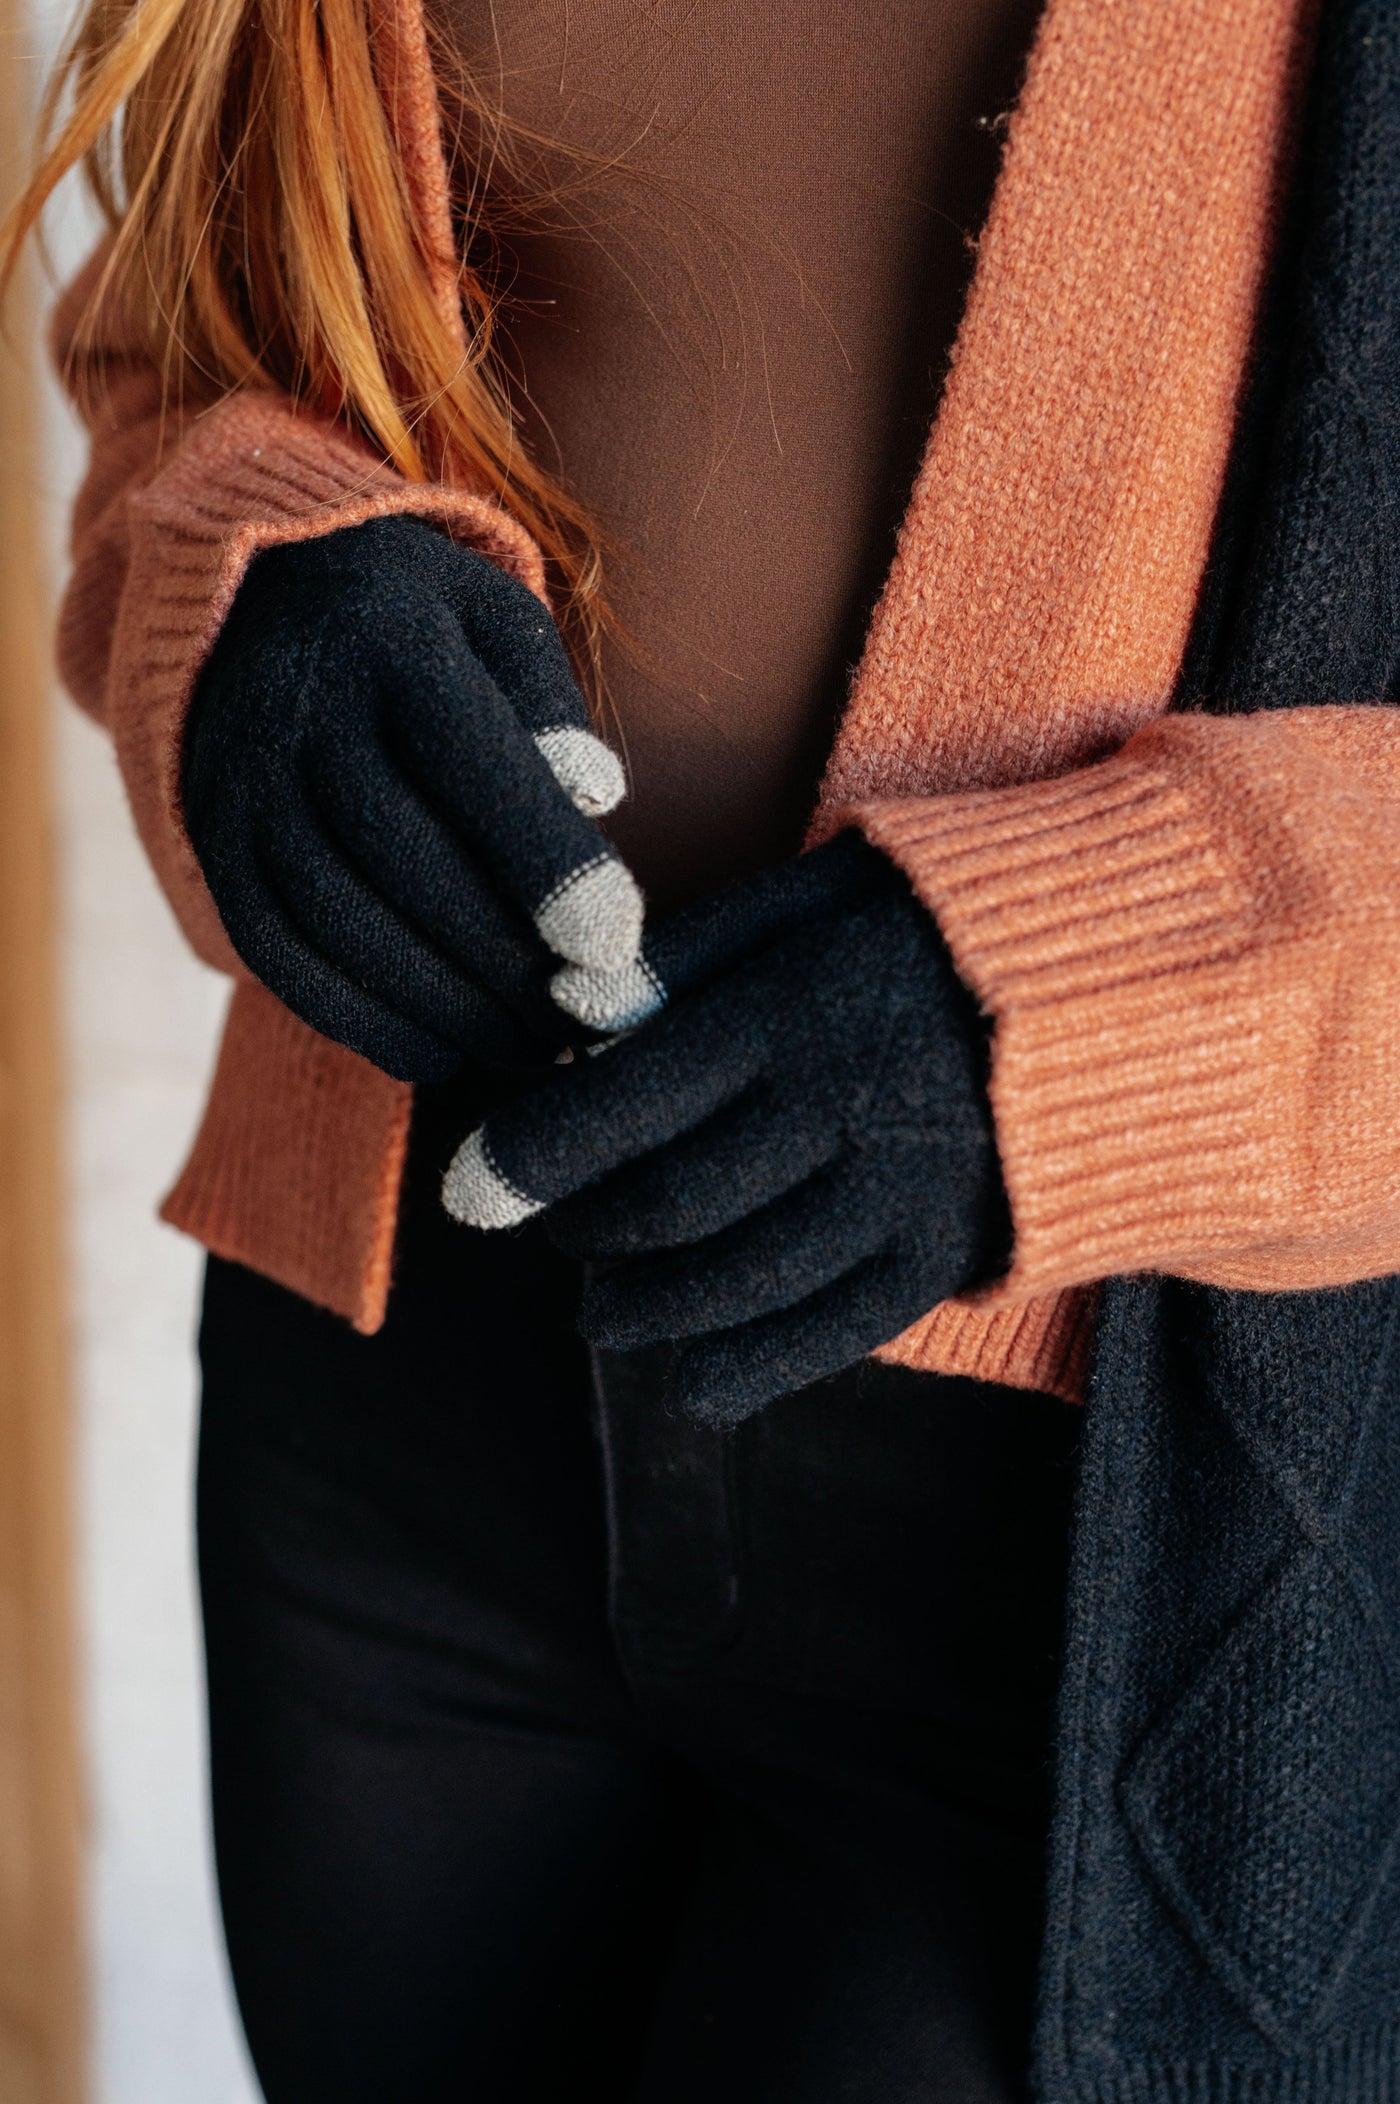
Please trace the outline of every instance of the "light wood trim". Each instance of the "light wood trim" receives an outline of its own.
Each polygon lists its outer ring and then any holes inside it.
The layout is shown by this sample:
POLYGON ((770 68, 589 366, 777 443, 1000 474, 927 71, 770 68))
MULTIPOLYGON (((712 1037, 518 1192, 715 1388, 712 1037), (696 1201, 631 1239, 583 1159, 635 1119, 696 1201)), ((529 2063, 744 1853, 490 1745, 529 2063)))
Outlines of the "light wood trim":
MULTIPOLYGON (((51 682, 47 603, 35 497, 35 415, 29 315, 22 302, 7 315, 10 343, 0 347, 0 2104, 81 2104, 86 2094, 86 2026, 80 1898, 81 1847, 74 1683, 71 1437, 64 1335, 59 1124, 61 1078, 57 991, 54 851, 49 740, 51 682)), ((18 0, 0 0, 0 133, 9 181, 29 126, 18 0)))

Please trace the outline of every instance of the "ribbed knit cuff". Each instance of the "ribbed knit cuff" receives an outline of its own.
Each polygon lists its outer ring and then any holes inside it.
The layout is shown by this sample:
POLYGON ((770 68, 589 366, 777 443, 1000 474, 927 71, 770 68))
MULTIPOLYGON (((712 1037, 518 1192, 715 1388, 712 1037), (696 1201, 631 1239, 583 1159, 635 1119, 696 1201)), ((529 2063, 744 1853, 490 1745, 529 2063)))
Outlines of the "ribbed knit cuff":
POLYGON ((253 556, 271 545, 316 537, 384 515, 406 512, 436 520, 544 596, 543 562, 533 541, 496 503, 476 493, 407 482, 342 429, 301 414, 277 396, 251 394, 234 397, 195 422, 169 464, 130 501, 130 566, 112 643, 107 717, 142 840, 187 937, 206 960, 224 969, 237 968, 185 831, 180 795, 180 757, 184 722, 195 680, 253 556))
POLYGON ((1054 1395, 1069 1403, 1082 1402, 1086 1391, 1098 1293, 1096 1284, 992 1308, 964 1300, 944 1301, 873 1355, 885 1362, 949 1376, 961 1376, 1054 1395))
POLYGON ((222 1257, 247 1265, 371 1334, 382 1324, 387 1304, 403 1166, 406 1158, 413 1091, 339 1044, 317 1034, 257 983, 244 978, 234 988, 213 1083, 193 1151, 162 1208, 162 1218, 222 1257))
POLYGON ((1251 952, 1251 893, 1173 761, 1174 726, 1153 725, 1113 759, 1060 779, 990 792, 862 805, 846 815, 901 866, 938 920, 962 975, 996 1021, 991 1096, 1016 1238, 1012 1270, 976 1302, 984 1310, 1127 1271, 1162 1268, 1186 1275, 1227 1276, 1231 1257, 1267 1241, 1286 1167, 1264 1105, 1270 1063, 1258 1055, 1266 1028, 1279 1032, 1277 968, 1257 971, 1251 952))
POLYGON ((1331 2038, 1301 2054, 1269 2054, 1251 2062, 1210 2057, 1191 2060, 1134 2058, 1105 2069, 1091 2066, 1073 2075, 1041 2068, 1039 2093, 1069 2104, 1395 2104, 1400 2097, 1400 2032, 1389 2026, 1379 2032, 1331 2038))

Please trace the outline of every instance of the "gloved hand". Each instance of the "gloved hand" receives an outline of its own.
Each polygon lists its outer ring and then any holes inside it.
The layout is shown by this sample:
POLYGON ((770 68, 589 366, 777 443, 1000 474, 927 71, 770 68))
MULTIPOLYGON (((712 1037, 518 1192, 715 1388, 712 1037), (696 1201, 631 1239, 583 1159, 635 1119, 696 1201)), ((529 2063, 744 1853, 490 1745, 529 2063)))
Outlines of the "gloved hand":
POLYGON ((593 984, 635 971, 643 914, 638 886, 593 823, 625 793, 621 763, 592 733, 553 620, 526 587, 419 519, 394 516, 262 553, 251 565, 196 687, 184 744, 182 789, 188 833, 230 940, 247 967, 302 1019, 405 1081, 445 1080, 469 1057, 499 1066, 548 1062, 577 1031, 550 997, 550 979, 567 962, 585 1005, 613 1024, 608 995, 593 984))
POLYGON ((551 1078, 467 1137, 444 1179, 444 1204, 458 1220, 480 1227, 503 1227, 547 1207, 552 1238, 602 1270, 585 1288, 580 1321, 587 1337, 614 1352, 679 1341, 674 1388, 681 1407, 712 1421, 735 1422, 771 1398, 855 1362, 945 1298, 997 1273, 1009 1252, 1010 1228, 985 1083, 987 1035, 973 999, 958 979, 935 922, 894 865, 853 833, 674 921, 646 945, 647 970, 670 1001, 633 1036, 551 1078))

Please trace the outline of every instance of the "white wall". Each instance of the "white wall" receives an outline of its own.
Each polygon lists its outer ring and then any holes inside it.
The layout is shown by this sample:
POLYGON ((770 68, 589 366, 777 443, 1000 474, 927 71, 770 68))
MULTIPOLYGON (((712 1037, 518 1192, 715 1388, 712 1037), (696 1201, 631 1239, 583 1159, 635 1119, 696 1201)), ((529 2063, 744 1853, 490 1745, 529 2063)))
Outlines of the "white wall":
MULTIPOLYGON (((205 1809, 202 1700, 191 1539, 195 1375, 193 1349, 200 1253, 153 1218, 193 1130, 223 1009, 224 986, 187 953, 137 847, 105 736, 56 699, 63 952, 69 1072, 68 1121, 73 1359, 77 1401, 82 1687, 90 1826, 88 1890, 94 2011, 93 2104, 251 2104, 256 2095, 231 2007, 213 1897, 205 1809)), ((68 499, 81 465, 81 445, 66 408, 50 385, 44 405, 45 509, 58 581, 68 499)), ((66 269, 83 247, 83 216, 71 206, 51 227, 56 260, 66 269)), ((67 26, 56 0, 32 0, 40 59, 67 26)))
POLYGON ((193 1341, 199 1253, 152 1217, 191 1130, 223 999, 222 988, 186 955, 136 847, 104 736, 66 707, 59 728, 65 956, 71 1079, 68 1126, 75 1378, 79 1416, 79 1513, 82 1686, 90 1819, 88 1895, 94 2004, 94 2104, 243 2104, 254 2096, 229 2003, 212 1893, 205 1815, 201 1697, 190 1522, 194 1413, 193 1341))

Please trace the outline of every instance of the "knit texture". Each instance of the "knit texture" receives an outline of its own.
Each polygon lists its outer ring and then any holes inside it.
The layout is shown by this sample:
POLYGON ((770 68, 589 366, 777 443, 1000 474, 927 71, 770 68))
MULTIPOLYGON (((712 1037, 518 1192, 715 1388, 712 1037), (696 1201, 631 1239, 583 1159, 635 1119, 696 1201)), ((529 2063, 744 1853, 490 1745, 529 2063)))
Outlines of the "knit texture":
MULTIPOLYGON (((99 382, 79 404, 92 437, 92 464, 74 511, 74 571, 60 612, 59 665, 71 693, 111 731, 139 833, 184 932, 199 956, 238 981, 206 1112, 191 1156, 163 1209, 163 1217, 223 1255, 261 1270, 372 1331, 383 1319, 412 1091, 360 1057, 312 1031, 246 978, 210 898, 184 828, 178 780, 184 721, 194 682, 248 566, 259 549, 324 534, 372 518, 410 512, 437 521, 543 596, 543 565, 531 539, 495 503, 471 492, 408 483, 336 427, 296 413, 275 396, 239 395, 174 430, 160 415, 158 376, 129 353, 119 312, 99 320, 108 352, 99 382)), ((70 287, 55 317, 54 348, 60 367, 101 268, 100 254, 70 287)))
MULTIPOLYGON (((823 792, 822 830, 853 800, 1015 780, 1089 758, 1165 707, 1199 582, 1252 325, 1293 75, 1298 0, 1194 0, 1102 10, 1090 0, 1050 0, 1006 154, 950 381, 823 792)), ((62 658, 73 689, 111 723, 137 819, 157 871, 196 949, 228 970, 235 962, 180 825, 176 780, 182 720, 195 675, 256 549, 399 509, 433 517, 539 589, 539 557, 500 509, 474 494, 405 484, 346 436, 264 397, 237 397, 160 442, 156 376, 128 359, 116 317, 107 385, 88 407, 94 465, 75 517, 76 572, 63 612, 62 658)), ((350 1053, 281 1024, 259 1046, 246 1089, 235 1060, 223 1058, 195 1152, 166 1207, 166 1218, 371 1328, 381 1319, 394 1213, 346 1203, 339 1150, 322 1150, 316 1119, 288 1117, 284 1152, 258 1160, 251 1083, 297 1097, 315 1075, 356 1102, 357 1146, 380 1149, 382 1189, 395 1190, 401 1165, 402 1087, 350 1053), (270 1221, 315 1222, 325 1226, 296 1243, 270 1221)), ((939 1310, 891 1349, 909 1362, 1078 1393, 1087 1338, 1084 1302, 939 1310)), ((396 0, 375 12, 379 64, 414 185, 420 219, 450 300, 445 178, 417 0, 396 0)))
POLYGON ((324 1303, 328 1285, 342 1289, 349 1280, 357 1296, 341 1311, 367 1332, 381 1325, 390 1285, 391 1259, 414 1092, 309 1028, 256 982, 242 975, 235 983, 207 1112, 188 1161, 163 1215, 212 1251, 268 1273, 309 1300, 324 1303))
POLYGON ((1015 1263, 990 1304, 1144 1268, 1251 1290, 1311 1288, 1400 1270, 1400 1163, 1389 1137, 1400 1125, 1400 736, 1389 708, 1312 708, 1249 719, 1172 715, 1098 766, 1025 789, 878 806, 865 829, 909 870, 945 930, 960 968, 998 1020, 992 1092, 1002 1161, 1016 1227, 1015 1263))
POLYGON ((1247 351, 1256 319, 1301 73, 1300 0, 1179 0, 1165 7, 1059 0, 1046 13, 1011 132, 946 390, 821 791, 820 832, 851 802, 1003 786, 1073 769, 1112 749, 1168 706, 1183 657, 1226 470, 1247 351))
MULTIPOLYGON (((925 898, 952 894, 936 835, 898 807, 909 800, 1062 775, 1111 750, 1171 704, 1211 539, 1280 188, 1303 54, 1296 0, 1234 0, 1154 8, 1062 0, 1045 17, 986 231, 950 380, 822 790, 817 838, 859 801, 868 836, 898 856, 925 898)), ((1094 1292, 1024 1304, 1039 1267, 1018 1266, 1013 1285, 988 1308, 939 1309, 885 1349, 901 1363, 1081 1393, 1094 1292)), ((1079 834, 1076 863, 1045 857, 1017 906, 1004 902, 1003 930, 1037 931, 1041 888, 1080 887, 1087 899, 1099 876, 1088 834, 1079 834)), ((1010 1055, 1004 1006, 990 1002, 998 1021, 993 1090, 1003 1155, 1020 1156, 1023 1064, 1010 1055)), ((1064 1275, 1088 1282, 1105 1275, 1087 1247, 1064 1275)), ((953 935, 954 956, 985 1000, 989 989, 953 935)), ((981 881, 985 866, 969 855, 957 865, 966 881, 981 881)), ((1022 1185, 1008 1175, 1019 1233, 1022 1185)), ((1002 822, 987 803, 989 839, 1002 822)))
MULTIPOLYGON (((1152 1277, 1105 1282, 1085 1427, 1063 1687, 1036 2089, 1046 2099, 1276 2100, 1393 2104, 1400 2087, 1400 1295, 1394 1276, 1336 1289, 1246 1293, 1152 1277)), ((1244 734, 1279 764, 1298 739, 1322 776, 1353 738, 1326 875, 1300 846, 1309 824, 1277 812, 1277 868, 1288 916, 1351 885, 1376 908, 1368 855, 1387 857, 1396 783, 1385 730, 1400 692, 1400 273, 1400 16, 1389 0, 1337 0, 1323 12, 1313 103, 1298 191, 1186 675, 1189 699, 1227 715, 1163 724, 1161 732, 1203 738, 1221 762, 1244 734), (1349 827, 1373 781, 1378 793, 1363 852, 1349 827)), ((1366 1120, 1354 1036, 1375 1026, 1357 980, 1389 969, 1390 909, 1384 906, 1363 952, 1359 924, 1339 925, 1329 959, 1297 964, 1293 1001, 1280 994, 1270 1028, 1297 1028, 1324 1126, 1343 1090, 1366 1120), (1349 1023, 1314 1035, 1324 983, 1349 1023)), ((1315 1173, 1329 1228, 1358 1197, 1351 1160, 1318 1147, 1315 1173)), ((1375 1173, 1390 1143, 1379 1116, 1364 1145, 1375 1173)), ((1242 801, 1255 796, 1253 772, 1234 776, 1242 801)), ((1236 1156, 1244 1183, 1254 1175, 1247 1141, 1236 1156)), ((1206 1101, 1199 1086, 1182 1103, 1188 1117, 1206 1101)))
MULTIPOLYGON (((1333 0, 1325 11, 1303 175, 1180 688, 1185 699, 1216 712, 1148 726, 1127 707, 1122 751, 1094 767, 1094 747, 1005 774, 918 782, 903 739, 892 771, 845 772, 828 802, 884 801, 865 823, 897 825, 892 792, 948 790, 948 811, 907 810, 911 841, 895 844, 999 999, 999 1057, 1039 1027, 1059 1059, 1078 1014, 1090 1065, 1103 1003, 1116 1107, 1135 1101, 1163 1173, 1140 1246, 1161 1251, 1163 1218, 1178 1208, 1200 1277, 1232 1276, 1241 1238, 1273 1267, 1310 1262, 1298 1226, 1312 1188, 1317 1240, 1346 1275, 1380 1255, 1395 1121, 1385 1075, 1325 1022, 1334 989, 1356 1036, 1381 1027, 1362 979, 1388 970, 1394 774, 1382 705, 1400 698, 1400 271, 1400 14, 1390 0, 1333 0), (1247 1197, 1230 1193, 1231 1126, 1270 1108, 1239 1094, 1241 1061, 1281 1044, 1310 1069, 1332 1157, 1305 1155, 1298 1094, 1233 1154, 1247 1197), (1211 1201, 1182 1169, 1134 1069, 1163 1055, 1160 969, 1188 1047, 1181 1101, 1216 1178, 1211 1201), (1007 913, 986 853, 1005 829, 1007 913)), ((1395 1662, 1400 1613, 1400 1367, 1394 1279, 1275 1293, 1142 1275, 1104 1281, 1084 1427, 1062 1693, 1035 2092, 1047 2104, 1395 2104, 1400 2096, 1400 1723, 1395 1662)), ((1216 189, 1279 123, 1226 92, 1268 7, 1054 3, 1041 50, 1073 20, 1090 62, 1063 67, 1082 119, 1060 166, 1079 168, 1042 233, 1062 269, 1093 216, 1138 199, 1097 303, 1018 308, 1002 390, 977 391, 973 343, 988 357, 990 236, 954 386, 972 459, 1043 417, 1088 421, 1063 465, 1076 519, 1117 489, 1123 532, 1144 512, 1166 544, 1182 493, 1113 449, 1118 400, 1221 292, 1194 251, 1216 189), (1187 179, 1158 128, 1156 157, 1128 146, 1172 90, 1181 123, 1217 113, 1176 240, 1197 258, 1193 271, 1142 243, 1187 179), (1141 363, 1131 371, 1062 367, 1054 400, 1025 391, 1106 310, 1139 315, 1141 363), (1101 72, 1116 37, 1161 61, 1128 77, 1101 72)), ((187 1180, 183 1219, 213 1245, 236 1222, 250 1261, 369 1323, 384 1291, 408 1093, 320 1041, 247 981, 236 992, 216 1105, 187 1180)), ((990 485, 924 551, 940 650, 957 655, 964 622, 1008 622, 1001 659, 1041 648, 1041 604, 1075 624, 1075 544, 1044 561, 990 485), (1034 571, 1031 591, 998 553, 1010 543, 1034 571), (973 589, 977 559, 990 549, 997 591, 973 589)), ((84 501, 67 662, 98 702, 131 523, 117 493, 155 472, 154 431, 108 423, 84 501)), ((1132 1243, 1123 1121, 1102 1148, 1052 1060, 1019 1134, 1046 1160, 1060 1200, 1032 1222, 1016 1264, 1068 1262, 1057 1218, 1076 1198, 1054 1136, 1097 1182, 1116 1263, 1132 1243)), ((960 1304, 939 1312, 937 1345, 1032 1372, 1084 1363, 1073 1301, 1055 1296, 990 1312, 960 1304)), ((1003 257, 1018 160, 1054 131, 1053 112, 1031 95, 1013 138, 999 223, 1003 257)), ((1198 418, 1232 420, 1233 390, 1197 400, 1194 367, 1174 365, 1191 433, 1166 434, 1200 461, 1198 418)), ((222 544, 164 647, 183 666, 221 578, 222 544)), ((895 582, 918 638, 922 584, 906 559, 931 489, 926 477, 895 582)), ((887 704, 914 709, 942 676, 932 644, 887 704)), ((1157 616, 1122 571, 1120 639, 1157 616)), ((1058 525, 1056 463, 1037 455, 1042 494, 1042 529, 1058 525)), ((999 712, 1018 731, 1041 686, 1029 677, 999 712)), ((179 669, 144 689, 153 709, 179 711, 179 669)), ((999 709, 983 695, 977 737, 992 741, 999 709)), ((143 822, 160 839, 160 800, 148 795, 143 822)), ((1258 251, 1238 254, 1252 286, 1258 251)))
POLYGON ((1322 1294, 1234 1295, 1173 1281, 1113 1281, 1106 1287, 1085 1427, 1060 1736, 1052 1879, 1042 1991, 1038 2094, 1048 2099, 1128 2096, 1394 2099, 1400 2074, 1400 1696, 1392 1666, 1400 1609, 1397 1289, 1393 1278, 1322 1294))
POLYGON ((416 517, 383 518, 260 553, 248 572, 198 679, 183 742, 182 797, 189 834, 226 929, 249 971, 309 1024, 404 1081, 450 1079, 468 1059, 502 1066, 546 1066, 569 1040, 569 1024, 548 993, 562 957, 586 980, 617 973, 640 949, 643 900, 633 878, 555 773, 540 738, 564 744, 571 779, 595 778, 607 767, 620 788, 622 766, 588 731, 585 707, 549 611, 517 580, 416 517))
POLYGON ((1009 1232, 985 1083, 984 1029, 937 928, 895 866, 850 832, 738 890, 738 899, 690 909, 669 932, 671 1001, 660 1016, 605 1056, 574 1063, 491 1115, 452 1162, 443 1201, 468 1226, 499 1229, 547 1205, 549 1235, 569 1253, 604 1269, 584 1289, 580 1324, 589 1341, 616 1354, 672 1344, 667 1390, 681 1410, 710 1422, 736 1423, 766 1402, 853 1365, 932 1302, 1003 1269, 1009 1232), (715 919, 731 923, 742 954, 700 978, 694 952, 716 949, 715 919), (805 892, 805 908, 781 934, 758 935, 805 892))

